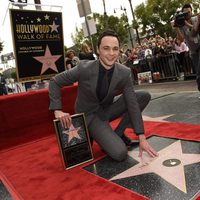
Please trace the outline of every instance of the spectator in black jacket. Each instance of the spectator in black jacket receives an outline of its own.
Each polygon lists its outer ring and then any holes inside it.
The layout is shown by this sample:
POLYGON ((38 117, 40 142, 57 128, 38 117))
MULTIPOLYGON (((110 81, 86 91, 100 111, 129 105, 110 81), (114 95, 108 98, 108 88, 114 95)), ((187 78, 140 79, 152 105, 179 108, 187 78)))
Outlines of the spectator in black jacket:
POLYGON ((7 95, 8 93, 6 86, 6 82, 4 77, 3 74, 0 74, 0 95, 7 95))
POLYGON ((93 53, 89 47, 86 43, 82 43, 81 48, 81 52, 79 54, 79 59, 82 60, 95 60, 94 54, 93 53))

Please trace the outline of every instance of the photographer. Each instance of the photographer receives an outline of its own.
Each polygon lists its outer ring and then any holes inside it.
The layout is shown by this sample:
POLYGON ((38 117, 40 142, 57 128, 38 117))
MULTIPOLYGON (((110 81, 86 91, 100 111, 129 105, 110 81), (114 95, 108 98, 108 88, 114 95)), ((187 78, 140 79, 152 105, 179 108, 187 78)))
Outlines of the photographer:
POLYGON ((194 26, 194 33, 199 34, 200 36, 200 13, 198 13, 197 18, 196 24, 194 26))
POLYGON ((200 91, 200 41, 199 28, 200 18, 200 14, 199 14, 196 16, 192 16, 192 8, 190 4, 185 4, 182 8, 182 13, 183 13, 181 17, 176 17, 174 27, 175 25, 177 36, 177 37, 181 42, 185 41, 190 50, 190 54, 194 67, 196 70, 196 78, 198 90, 200 91))

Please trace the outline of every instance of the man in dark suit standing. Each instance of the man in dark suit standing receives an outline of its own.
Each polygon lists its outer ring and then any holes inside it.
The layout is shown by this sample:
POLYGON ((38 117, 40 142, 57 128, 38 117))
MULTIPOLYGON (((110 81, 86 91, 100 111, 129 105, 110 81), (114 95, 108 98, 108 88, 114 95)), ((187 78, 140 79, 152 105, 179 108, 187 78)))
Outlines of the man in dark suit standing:
POLYGON ((115 160, 120 161, 124 160, 127 155, 127 147, 132 144, 131 140, 125 136, 124 132, 127 127, 132 127, 137 135, 139 136, 140 156, 142 156, 142 152, 145 151, 153 157, 157 156, 157 152, 153 149, 146 139, 144 133, 143 119, 142 118, 141 112, 150 101, 150 94, 146 92, 135 92, 134 89, 130 69, 116 62, 119 56, 119 40, 118 35, 114 32, 109 30, 102 33, 98 39, 97 52, 99 55, 99 59, 94 61, 80 61, 78 65, 72 69, 61 73, 57 75, 50 80, 49 89, 50 104, 49 108, 54 111, 55 118, 60 120, 63 127, 70 127, 71 123, 71 118, 69 113, 65 113, 62 111, 61 98, 61 87, 71 84, 78 81, 78 92, 75 104, 75 113, 85 113, 87 126, 91 137, 96 141, 109 156, 115 160), (120 117, 123 117, 117 128, 113 131, 109 123, 111 121, 120 117), (115 96, 120 93, 123 95, 115 96))

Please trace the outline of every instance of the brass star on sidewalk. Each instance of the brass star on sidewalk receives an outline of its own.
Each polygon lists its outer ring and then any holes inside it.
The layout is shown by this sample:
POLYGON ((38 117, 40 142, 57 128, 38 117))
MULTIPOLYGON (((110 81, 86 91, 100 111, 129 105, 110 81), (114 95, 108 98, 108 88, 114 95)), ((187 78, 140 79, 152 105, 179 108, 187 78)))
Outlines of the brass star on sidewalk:
POLYGON ((48 44, 46 47, 45 54, 44 56, 40 56, 32 57, 43 64, 42 66, 41 73, 39 74, 43 74, 46 70, 50 68, 51 69, 57 72, 58 72, 58 70, 55 64, 55 62, 63 55, 52 55, 49 49, 48 44))
POLYGON ((130 150, 129 155, 139 162, 139 163, 125 171, 111 178, 110 180, 123 179, 121 178, 131 177, 143 174, 150 173, 154 173, 158 175, 168 182, 176 187, 185 193, 187 193, 185 177, 184 168, 185 165, 187 165, 200 162, 200 154, 183 154, 180 140, 178 140, 178 141, 159 151, 159 156, 156 158, 152 159, 148 154, 144 153, 143 152, 143 156, 142 160, 138 156, 139 152, 137 151, 131 151, 130 150), (144 160, 148 164, 144 165, 144 160))
POLYGON ((67 134, 68 136, 68 143, 74 138, 76 138, 81 139, 80 134, 79 136, 78 131, 82 128, 80 127, 75 128, 73 125, 73 123, 68 130, 63 131, 63 134, 67 134))

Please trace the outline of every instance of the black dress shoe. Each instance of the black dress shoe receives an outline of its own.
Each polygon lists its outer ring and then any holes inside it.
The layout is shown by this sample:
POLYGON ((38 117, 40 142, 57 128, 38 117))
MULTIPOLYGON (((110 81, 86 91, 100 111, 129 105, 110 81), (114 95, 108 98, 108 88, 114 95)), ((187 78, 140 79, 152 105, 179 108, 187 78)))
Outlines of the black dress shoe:
POLYGON ((132 140, 129 138, 124 134, 121 136, 121 138, 124 142, 126 145, 126 146, 131 147, 135 146, 139 144, 139 140, 132 140))

